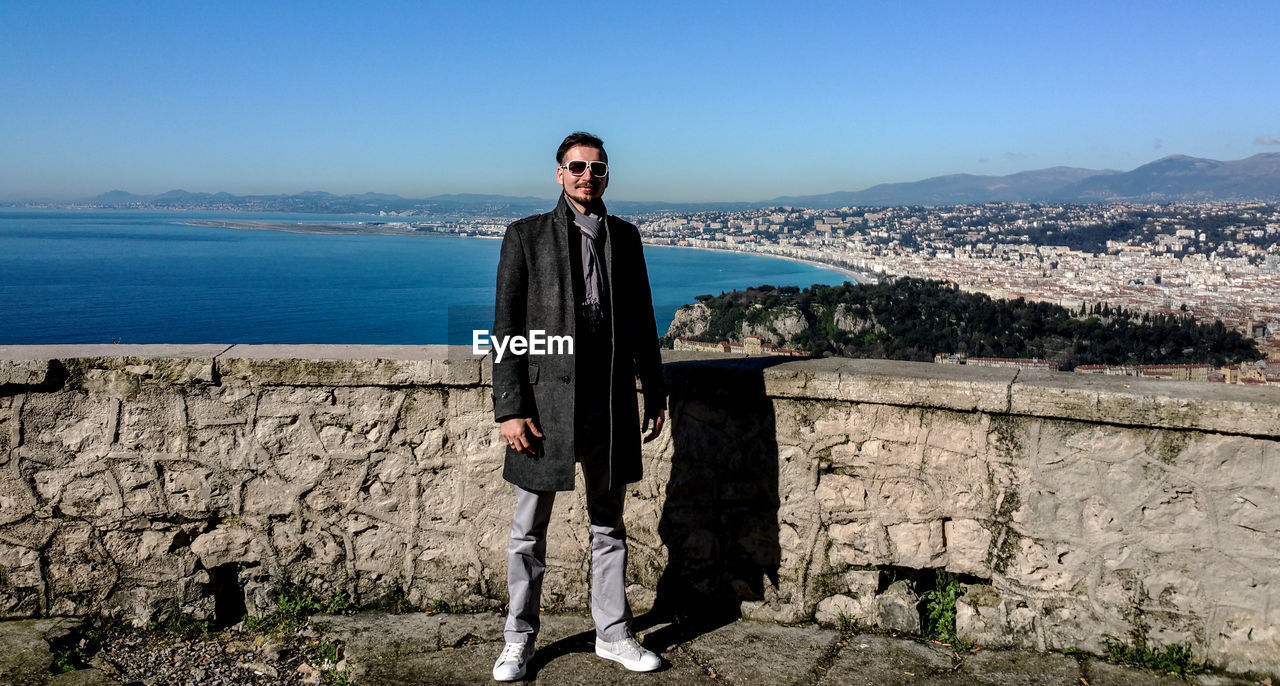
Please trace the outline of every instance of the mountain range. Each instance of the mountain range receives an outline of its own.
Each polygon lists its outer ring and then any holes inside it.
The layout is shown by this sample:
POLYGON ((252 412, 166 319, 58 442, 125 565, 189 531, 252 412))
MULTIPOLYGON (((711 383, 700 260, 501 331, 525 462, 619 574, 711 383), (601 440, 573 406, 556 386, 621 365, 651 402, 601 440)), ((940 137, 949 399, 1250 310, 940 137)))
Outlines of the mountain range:
POLYGON ((1251 200, 1280 201, 1280 153, 1261 153, 1245 159, 1227 162, 1181 155, 1168 156, 1126 172, 1065 167, 1055 167, 1000 176, 961 174, 935 177, 915 182, 882 184, 860 191, 773 198, 769 204, 819 208, 854 206, 934 205, 968 204, 990 202, 1040 202, 1099 203, 1125 201, 1158 203, 1251 200))
MULTIPOLYGON (((934 177, 914 182, 881 184, 862 190, 803 196, 782 196, 759 202, 678 203, 655 201, 610 201, 610 211, 620 214, 635 214, 666 209, 680 211, 731 211, 780 206, 826 209, 849 206, 942 205, 1008 202, 1102 203, 1120 201, 1160 203, 1255 200, 1280 201, 1280 153, 1262 153, 1242 160, 1222 161, 1178 155, 1168 156, 1126 172, 1065 167, 1054 167, 999 176, 960 174, 934 177)), ((377 193, 342 195, 313 191, 294 194, 237 196, 226 193, 199 193, 177 190, 149 197, 116 190, 83 201, 96 206, 274 211, 375 214, 380 211, 436 215, 520 216, 545 211, 553 199, 479 194, 452 194, 416 199, 377 193)))

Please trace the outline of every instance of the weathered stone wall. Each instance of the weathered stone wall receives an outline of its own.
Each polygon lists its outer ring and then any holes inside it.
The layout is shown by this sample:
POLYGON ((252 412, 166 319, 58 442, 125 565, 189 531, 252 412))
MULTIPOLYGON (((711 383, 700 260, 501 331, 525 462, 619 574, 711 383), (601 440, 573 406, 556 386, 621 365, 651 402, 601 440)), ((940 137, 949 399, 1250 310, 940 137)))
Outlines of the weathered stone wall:
MULTIPOLYGON (((939 568, 959 574, 968 586, 957 613, 960 636, 982 644, 1097 651, 1104 636, 1186 644, 1225 669, 1278 673, 1280 665, 1280 393, 1262 389, 875 361, 705 358, 688 354, 667 356, 672 395, 671 430, 645 449, 646 478, 629 489, 632 604, 685 614, 724 612, 788 622, 814 619, 909 631, 919 628, 918 600, 939 568)), ((171 608, 225 621, 269 609, 283 584, 299 584, 322 596, 344 591, 354 602, 495 607, 505 598, 505 545, 511 502, 491 413, 488 367, 457 348, 194 346, 0 347, 0 611, 5 617, 105 613, 142 623, 171 608)), ((587 604, 589 556, 581 489, 556 503, 544 605, 582 607, 587 604)))

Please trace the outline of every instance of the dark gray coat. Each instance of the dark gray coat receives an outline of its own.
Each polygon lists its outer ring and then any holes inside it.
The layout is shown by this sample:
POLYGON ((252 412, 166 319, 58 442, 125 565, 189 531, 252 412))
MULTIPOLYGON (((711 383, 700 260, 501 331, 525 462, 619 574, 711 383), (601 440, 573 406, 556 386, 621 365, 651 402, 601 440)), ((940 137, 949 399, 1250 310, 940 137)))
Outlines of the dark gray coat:
MULTIPOLYGON (((653 416, 667 405, 648 276, 637 227, 614 216, 606 218, 605 269, 611 301, 613 353, 611 378, 582 380, 610 384, 610 481, 613 486, 634 482, 641 478, 640 429, 635 382, 639 377, 644 394, 646 416, 653 416)), ((497 281, 493 337, 528 335, 531 330, 543 330, 547 336, 575 335, 576 322, 575 303, 579 300, 571 270, 570 250, 581 250, 578 230, 572 223, 564 196, 552 212, 523 219, 510 225, 503 239, 497 281)), ((574 488, 575 442, 575 400, 578 377, 574 355, 507 355, 493 366, 494 418, 533 417, 544 437, 536 446, 538 455, 523 454, 507 448, 503 478, 527 490, 562 491, 574 488)))

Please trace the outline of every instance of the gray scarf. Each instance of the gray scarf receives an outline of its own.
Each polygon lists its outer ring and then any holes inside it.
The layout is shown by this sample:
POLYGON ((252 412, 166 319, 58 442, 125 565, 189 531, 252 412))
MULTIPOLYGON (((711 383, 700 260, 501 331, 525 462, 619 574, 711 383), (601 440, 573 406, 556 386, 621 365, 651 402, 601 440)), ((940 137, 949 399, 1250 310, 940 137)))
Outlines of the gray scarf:
POLYGON ((594 328, 602 322, 603 312, 601 305, 601 298, 604 291, 604 279, 601 267, 602 263, 595 244, 604 228, 604 209, 601 205, 601 214, 585 214, 579 211, 574 203, 566 202, 574 216, 574 222, 581 232, 581 253, 585 288, 584 309, 583 315, 587 323, 594 328))

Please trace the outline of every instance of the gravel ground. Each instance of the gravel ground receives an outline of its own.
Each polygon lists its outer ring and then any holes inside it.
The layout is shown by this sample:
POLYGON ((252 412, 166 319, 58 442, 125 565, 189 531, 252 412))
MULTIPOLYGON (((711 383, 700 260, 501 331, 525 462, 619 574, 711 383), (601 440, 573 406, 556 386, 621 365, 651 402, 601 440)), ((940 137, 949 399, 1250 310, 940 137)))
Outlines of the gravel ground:
POLYGON ((293 633, 268 636, 232 631, 224 632, 196 639, 110 628, 92 632, 97 641, 82 639, 78 647, 84 663, 129 686, 298 686, 302 684, 345 683, 345 678, 337 673, 346 665, 331 661, 341 657, 341 650, 305 629, 293 633), (327 650, 331 660, 328 664, 319 656, 327 650))

